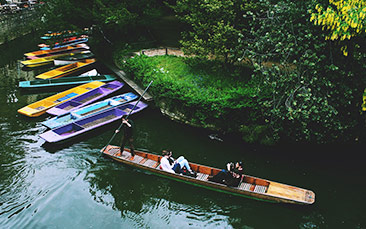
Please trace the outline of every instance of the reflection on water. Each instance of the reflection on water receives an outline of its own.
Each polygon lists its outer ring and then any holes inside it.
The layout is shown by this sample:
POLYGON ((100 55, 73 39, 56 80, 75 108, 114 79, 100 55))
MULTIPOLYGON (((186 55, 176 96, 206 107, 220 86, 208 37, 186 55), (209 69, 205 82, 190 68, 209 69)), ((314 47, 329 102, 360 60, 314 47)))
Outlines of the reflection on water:
MULTIPOLYGON (((110 139, 119 124, 95 131, 70 143, 59 146, 47 145, 37 136, 47 130, 40 123, 49 117, 45 115, 37 118, 24 117, 17 113, 17 109, 57 92, 28 93, 18 90, 17 85, 20 80, 29 80, 43 70, 24 71, 19 68, 19 62, 24 52, 33 50, 28 46, 37 42, 29 40, 16 41, 0 48, 0 67, 0 218, 0 228, 165 228, 200 228, 204 227, 215 228, 361 228, 366 226, 363 192, 365 185, 361 178, 365 175, 363 162, 356 157, 346 157, 341 153, 349 154, 349 149, 326 154, 330 149, 316 149, 299 153, 297 158, 294 154, 301 149, 291 148, 288 152, 264 150, 255 146, 245 145, 227 137, 222 137, 223 141, 212 139, 212 132, 188 127, 171 121, 161 115, 158 110, 150 108, 133 117, 136 125, 136 147, 148 149, 154 152, 159 152, 163 149, 172 149, 175 156, 184 155, 188 160, 221 168, 229 161, 242 160, 245 165, 245 171, 251 175, 257 176, 314 190, 318 198, 314 206, 295 206, 271 204, 216 192, 166 179, 120 164, 102 156, 100 150, 110 139)), ((117 136, 111 144, 118 144, 120 136, 117 136)))

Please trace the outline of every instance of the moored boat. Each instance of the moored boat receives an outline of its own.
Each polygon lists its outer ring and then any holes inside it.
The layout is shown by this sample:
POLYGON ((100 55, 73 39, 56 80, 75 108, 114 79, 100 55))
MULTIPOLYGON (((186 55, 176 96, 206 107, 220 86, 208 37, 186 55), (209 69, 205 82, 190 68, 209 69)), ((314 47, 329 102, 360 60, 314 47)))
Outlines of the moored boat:
POLYGON ((97 61, 94 59, 85 59, 72 64, 67 65, 51 70, 36 76, 35 77, 39 79, 44 79, 59 78, 67 75, 74 74, 77 72, 84 70, 89 67, 97 61))
POLYGON ((103 85, 99 87, 89 91, 88 92, 78 96, 72 98, 72 99, 59 104, 47 110, 46 112, 51 115, 62 115, 87 105, 107 96, 117 91, 123 87, 124 85, 125 84, 121 82, 116 80, 111 82, 110 82, 103 85))
POLYGON ((48 50, 54 48, 64 47, 66 46, 79 44, 88 42, 88 38, 86 37, 82 37, 75 39, 66 41, 64 42, 51 45, 40 44, 39 46, 41 47, 40 50, 48 50))
POLYGON ((54 117, 43 122, 41 124, 45 126, 50 129, 53 129, 65 125, 97 113, 103 112, 110 109, 117 107, 137 99, 137 95, 131 92, 121 94, 108 99, 88 105, 65 114, 54 117))
POLYGON ((105 125, 110 124, 116 121, 121 120, 122 116, 129 113, 134 114, 146 108, 147 104, 140 102, 135 106, 136 102, 132 102, 101 112, 73 122, 69 124, 61 126, 51 130, 49 130, 39 135, 44 140, 49 143, 61 143, 86 133, 93 130, 97 129, 105 125))
POLYGON ((65 38, 76 36, 84 35, 86 32, 73 31, 69 30, 65 30, 65 31, 54 32, 50 31, 46 33, 42 36, 40 38, 44 40, 56 39, 65 38))
POLYGON ((101 86, 105 84, 105 83, 97 81, 94 81, 89 83, 78 86, 70 89, 51 96, 36 102, 28 105, 18 110, 18 113, 31 117, 37 117, 45 113, 49 109, 63 102, 71 99, 77 96, 88 92, 89 91, 101 86))
POLYGON ((115 80, 117 78, 111 75, 98 75, 94 74, 96 75, 86 76, 75 76, 65 77, 54 79, 49 79, 45 80, 43 79, 39 80, 25 81, 20 81, 19 84, 19 88, 26 89, 31 89, 48 88, 62 86, 73 86, 83 84, 94 81, 107 82, 115 80))
POLYGON ((161 155, 135 150, 135 155, 133 158, 127 149, 121 154, 120 147, 109 145, 100 150, 104 155, 109 157, 116 161, 147 171, 151 172, 157 175, 201 187, 233 195, 271 202, 278 203, 284 203, 306 205, 313 204, 315 201, 315 194, 313 191, 272 181, 255 177, 245 174, 237 187, 232 187, 219 183, 213 182, 208 180, 208 176, 213 176, 219 173, 221 169, 190 162, 189 164, 192 170, 197 173, 197 177, 193 177, 164 171, 160 169, 160 161, 162 157, 161 155))
POLYGON ((70 64, 77 62, 81 60, 92 58, 94 57, 94 54, 92 52, 88 51, 89 52, 74 53, 68 56, 64 56, 56 58, 53 61, 55 66, 60 66, 70 64))
POLYGON ((53 65, 54 61, 54 59, 58 58, 72 55, 76 53, 81 53, 86 52, 81 49, 76 49, 69 52, 54 54, 56 55, 50 55, 45 57, 32 59, 26 60, 20 62, 23 66, 28 68, 35 67, 43 66, 48 65, 53 65))
POLYGON ((74 50, 81 49, 84 51, 87 50, 91 49, 90 48, 88 45, 84 44, 78 44, 74 45, 70 45, 65 47, 49 49, 50 50, 41 50, 25 53, 24 54, 25 57, 27 57, 27 59, 31 59, 40 58, 48 56, 53 55, 70 52, 74 50))

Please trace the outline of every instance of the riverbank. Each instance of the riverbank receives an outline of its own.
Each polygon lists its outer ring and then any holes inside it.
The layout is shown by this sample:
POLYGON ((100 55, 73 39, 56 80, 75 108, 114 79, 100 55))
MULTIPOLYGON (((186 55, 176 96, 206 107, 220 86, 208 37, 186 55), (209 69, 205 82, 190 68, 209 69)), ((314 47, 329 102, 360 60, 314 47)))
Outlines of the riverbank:
POLYGON ((38 10, 34 8, 35 9, 23 10, 15 14, 4 14, 0 15, 0 45, 17 38, 33 32, 37 30, 41 21, 41 16, 38 10))
POLYGON ((154 98, 155 104, 161 111, 165 115, 171 119, 191 126, 203 128, 222 134, 237 135, 246 142, 270 145, 274 143, 276 139, 269 137, 270 133, 268 128, 265 124, 264 118, 260 114, 260 110, 257 102, 258 98, 258 93, 257 88, 253 87, 253 83, 251 77, 251 68, 246 65, 238 66, 231 68, 223 67, 221 62, 213 60, 207 60, 191 57, 187 58, 181 50, 174 48, 159 48, 157 49, 146 49, 135 52, 129 52, 135 57, 119 56, 114 60, 117 66, 125 71, 127 76, 134 81, 144 86, 149 81, 154 80, 154 84, 150 91, 154 98))

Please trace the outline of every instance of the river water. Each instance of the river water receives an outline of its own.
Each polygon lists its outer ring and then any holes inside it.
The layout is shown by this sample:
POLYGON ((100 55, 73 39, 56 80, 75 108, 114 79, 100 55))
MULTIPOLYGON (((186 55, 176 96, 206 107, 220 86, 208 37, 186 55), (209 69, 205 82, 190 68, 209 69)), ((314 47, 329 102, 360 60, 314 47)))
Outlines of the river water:
MULTIPOLYGON (((39 40, 33 36, 27 36, 0 47, 0 148, 0 228, 201 228, 205 227, 214 228, 366 228, 364 191, 366 186, 364 180, 365 173, 364 164, 355 146, 339 147, 311 147, 304 149, 294 146, 268 149, 249 145, 229 137, 222 137, 224 141, 211 140, 208 136, 212 132, 175 123, 164 116, 156 109, 151 107, 133 117, 137 129, 135 146, 159 153, 163 149, 171 149, 176 156, 183 155, 191 161, 222 168, 228 161, 243 160, 245 167, 245 172, 252 175, 313 190, 316 194, 315 205, 305 206, 267 203, 250 199, 232 196, 158 177, 133 168, 122 165, 102 156, 99 151, 110 139, 116 126, 106 130, 96 132, 71 144, 63 145, 57 148, 44 145, 44 141, 37 136, 46 130, 40 123, 49 117, 28 118, 16 113, 18 109, 55 92, 32 94, 20 91, 17 87, 19 81, 33 79, 40 70, 26 72, 19 68, 19 60, 23 59, 23 53, 35 50, 39 40)), ((111 142, 118 145, 120 135, 111 142)))

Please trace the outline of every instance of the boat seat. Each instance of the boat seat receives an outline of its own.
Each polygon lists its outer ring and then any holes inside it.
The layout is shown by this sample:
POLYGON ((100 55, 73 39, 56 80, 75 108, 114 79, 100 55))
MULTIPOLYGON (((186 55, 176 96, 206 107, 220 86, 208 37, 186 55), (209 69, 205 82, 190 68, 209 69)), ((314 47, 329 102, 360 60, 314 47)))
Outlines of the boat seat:
POLYGON ((108 149, 108 153, 115 156, 119 156, 118 155, 120 152, 119 146, 118 148, 110 148, 108 149))
POLYGON ((130 153, 127 153, 130 155, 126 156, 128 157, 124 159, 129 160, 132 162, 137 163, 138 164, 141 160, 145 159, 143 157, 136 155, 134 156, 133 160, 130 160, 131 157, 130 153))
POLYGON ((201 173, 197 173, 197 175, 196 179, 206 181, 209 175, 207 174, 201 173))
POLYGON ((44 106, 40 106, 38 107, 33 109, 37 110, 41 110, 45 108, 44 106))
POLYGON ((249 191, 250 191, 250 189, 252 185, 253 184, 243 182, 239 185, 238 189, 249 191))
POLYGON ((77 95, 79 94, 73 92, 69 94, 68 94, 63 97, 59 98, 56 100, 55 99, 55 103, 62 102, 63 102, 63 101, 76 96, 77 95))
POLYGON ((152 168, 156 168, 158 164, 158 162, 150 159, 148 159, 142 164, 144 165, 152 168))
POLYGON ((254 189, 254 192, 261 193, 265 193, 267 188, 266 186, 258 185, 256 185, 254 189))

